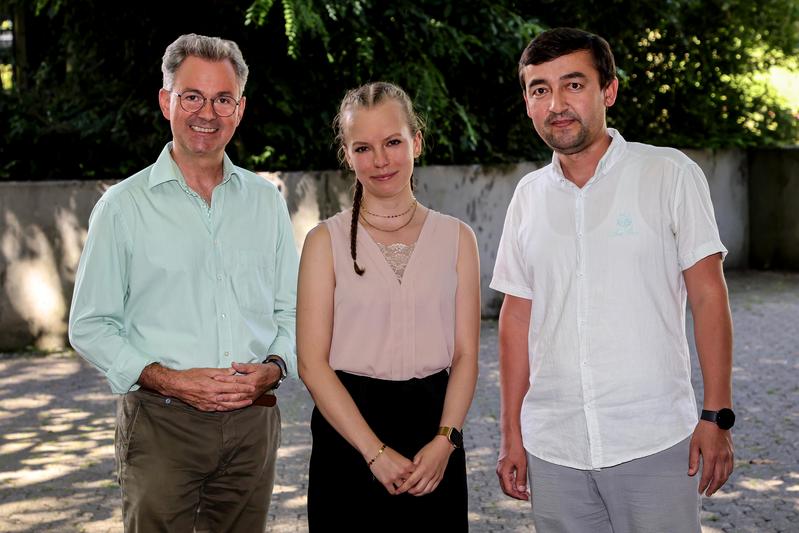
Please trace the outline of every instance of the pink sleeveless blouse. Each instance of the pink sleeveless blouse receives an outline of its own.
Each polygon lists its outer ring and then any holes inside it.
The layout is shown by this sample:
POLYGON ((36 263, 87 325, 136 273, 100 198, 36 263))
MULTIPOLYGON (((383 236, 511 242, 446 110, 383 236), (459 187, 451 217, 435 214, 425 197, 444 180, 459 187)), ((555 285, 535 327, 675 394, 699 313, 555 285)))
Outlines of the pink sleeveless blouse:
POLYGON ((405 380, 425 377, 450 367, 453 359, 455 327, 455 297, 457 286, 456 268, 459 242, 459 220, 430 209, 400 283, 378 246, 361 224, 357 234, 357 257, 359 266, 366 269, 362 277, 355 273, 350 252, 351 209, 324 220, 331 237, 335 278, 333 330, 329 358, 331 368, 359 375, 389 380, 405 380))

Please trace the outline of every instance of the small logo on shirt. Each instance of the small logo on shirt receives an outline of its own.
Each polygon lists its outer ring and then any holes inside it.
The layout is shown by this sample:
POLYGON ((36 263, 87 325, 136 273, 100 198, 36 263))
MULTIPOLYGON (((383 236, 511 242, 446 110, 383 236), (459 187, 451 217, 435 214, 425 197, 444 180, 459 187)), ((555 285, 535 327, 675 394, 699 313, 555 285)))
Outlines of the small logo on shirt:
POLYGON ((635 233, 632 217, 626 213, 620 213, 617 218, 616 223, 616 228, 613 235, 617 236, 634 235, 635 233))

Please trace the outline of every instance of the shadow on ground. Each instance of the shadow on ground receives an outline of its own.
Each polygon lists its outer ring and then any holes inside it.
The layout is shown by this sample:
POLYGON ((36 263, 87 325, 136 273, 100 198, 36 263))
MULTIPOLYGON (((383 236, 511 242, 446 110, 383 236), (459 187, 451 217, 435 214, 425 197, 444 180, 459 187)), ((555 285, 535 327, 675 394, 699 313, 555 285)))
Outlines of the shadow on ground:
MULTIPOLYGON (((121 532, 119 490, 115 480, 113 446, 115 400, 98 372, 69 351, 45 356, 26 354, 0 356, 0 532, 121 532)), ((735 327, 735 364, 733 373, 737 422, 735 430, 736 472, 719 494, 703 502, 703 528, 705 532, 792 532, 799 521, 799 351, 799 274, 745 272, 728 274, 735 327)), ((531 532, 528 504, 507 499, 500 493, 494 472, 499 439, 499 402, 496 321, 482 322, 480 376, 476 395, 465 429, 469 473, 471 530, 531 532)), ((313 402, 299 382, 288 382, 279 390, 283 432, 270 524, 273 532, 307 531, 305 499, 311 440, 308 426, 313 402)), ((694 382, 701 405, 701 375, 694 356, 694 382)))

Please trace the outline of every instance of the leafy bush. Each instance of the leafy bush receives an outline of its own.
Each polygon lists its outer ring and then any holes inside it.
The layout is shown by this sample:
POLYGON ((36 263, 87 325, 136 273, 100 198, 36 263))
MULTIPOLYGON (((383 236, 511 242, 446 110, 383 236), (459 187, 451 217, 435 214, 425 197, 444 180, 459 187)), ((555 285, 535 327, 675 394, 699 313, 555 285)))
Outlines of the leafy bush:
POLYGON ((237 40, 251 68, 247 112, 230 151, 237 163, 260 169, 321 169, 337 167, 330 124, 345 90, 381 78, 405 86, 428 123, 425 164, 501 163, 542 158, 548 151, 534 133, 525 114, 515 67, 525 43, 543 28, 572 24, 598 33, 610 41, 620 69, 621 93, 608 119, 630 139, 682 147, 736 147, 794 144, 798 138, 797 120, 765 83, 761 73, 776 65, 789 64, 799 44, 799 4, 793 0, 607 0, 598 8, 592 1, 428 0, 251 0, 249 6, 227 0, 198 0, 188 5, 165 2, 110 3, 97 0, 0 0, 0 12, 10 13, 25 26, 26 69, 12 91, 0 94, 0 179, 120 179, 151 162, 169 137, 168 125, 159 112, 156 99, 160 83, 160 58, 166 45, 181 33, 196 32, 237 40))

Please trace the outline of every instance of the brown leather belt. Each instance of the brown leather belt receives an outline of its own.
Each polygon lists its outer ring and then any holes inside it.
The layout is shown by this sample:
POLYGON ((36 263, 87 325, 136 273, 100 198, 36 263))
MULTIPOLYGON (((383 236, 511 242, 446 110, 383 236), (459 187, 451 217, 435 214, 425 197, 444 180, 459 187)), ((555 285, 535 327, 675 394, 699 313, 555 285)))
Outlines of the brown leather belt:
MULTIPOLYGON (((256 399, 255 399, 251 405, 252 406, 272 407, 276 405, 277 401, 276 395, 272 391, 268 391, 256 399)), ((169 398, 154 390, 141 386, 139 390, 155 395, 165 398, 169 398)))
POLYGON ((253 401, 252 405, 267 407, 271 407, 275 406, 277 402, 277 398, 275 394, 269 391, 257 398, 253 401))

